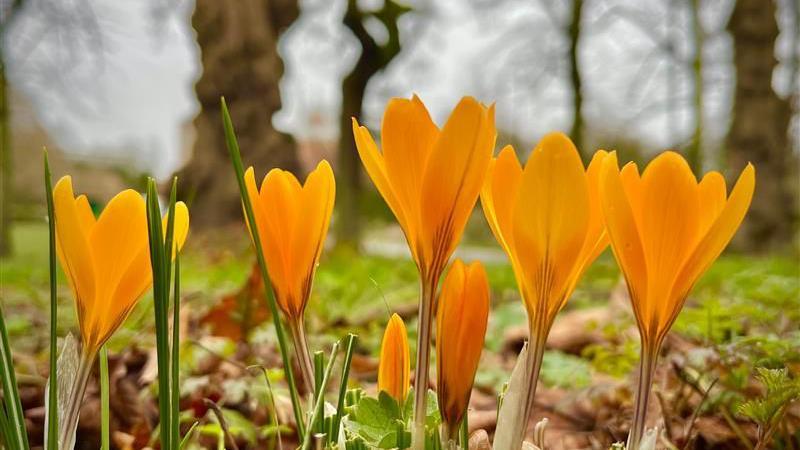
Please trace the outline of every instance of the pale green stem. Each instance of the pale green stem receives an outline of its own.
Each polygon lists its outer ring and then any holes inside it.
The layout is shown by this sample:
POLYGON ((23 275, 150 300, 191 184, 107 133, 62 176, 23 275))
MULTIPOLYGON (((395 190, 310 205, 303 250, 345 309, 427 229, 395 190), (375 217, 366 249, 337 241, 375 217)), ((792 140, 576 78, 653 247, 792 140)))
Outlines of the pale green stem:
POLYGON ((289 325, 292 336, 296 356, 298 360, 298 365, 300 366, 304 384, 312 399, 314 395, 315 383, 314 368, 308 346, 304 325, 304 320, 301 315, 298 319, 289 319, 289 325))
POLYGON ((526 400, 522 414, 522 425, 512 443, 512 448, 521 448, 528 426, 529 421, 534 409, 535 396, 546 343, 547 332, 537 332, 531 327, 530 335, 529 350, 526 362, 526 372, 528 375, 528 379, 526 400))
POLYGON ((632 450, 638 449, 645 430, 645 424, 652 382, 657 360, 660 344, 650 348, 643 343, 641 351, 638 385, 634 406, 634 412, 631 429, 629 435, 627 445, 627 449, 632 450))
POLYGON ((75 434, 85 391, 90 376, 93 363, 97 353, 95 352, 87 353, 83 350, 81 357, 71 390, 68 398, 64 420, 60 423, 61 427, 59 433, 59 444, 58 448, 62 450, 69 450, 74 447, 75 434))
POLYGON ((425 428, 427 404, 428 377, 430 360, 431 332, 433 316, 433 308, 435 301, 435 294, 438 277, 421 277, 421 294, 418 317, 418 332, 414 389, 415 398, 414 417, 414 426, 412 436, 413 449, 424 450, 425 440, 425 428))

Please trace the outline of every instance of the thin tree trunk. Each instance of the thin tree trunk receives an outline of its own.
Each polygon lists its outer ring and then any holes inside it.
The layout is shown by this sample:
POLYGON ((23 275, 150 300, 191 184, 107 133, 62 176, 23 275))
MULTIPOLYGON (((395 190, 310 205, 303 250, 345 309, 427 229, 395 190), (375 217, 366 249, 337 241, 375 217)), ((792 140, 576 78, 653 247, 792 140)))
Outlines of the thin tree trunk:
POLYGON ((342 108, 340 118, 340 129, 337 163, 337 193, 338 223, 336 229, 337 245, 358 249, 360 240, 360 222, 359 199, 362 188, 360 162, 352 133, 352 118, 361 118, 364 97, 368 83, 373 76, 385 68, 400 51, 399 29, 397 23, 400 16, 408 11, 408 7, 398 4, 391 0, 386 0, 380 10, 367 13, 361 11, 356 0, 348 0, 347 9, 343 18, 344 25, 355 35, 361 46, 361 53, 353 69, 345 78, 342 85, 342 108), (365 28, 363 22, 369 16, 378 19, 389 33, 386 43, 378 44, 365 28))
POLYGON ((9 91, 5 71, 5 64, 0 53, 0 155, 2 166, 0 170, 0 256, 11 254, 11 204, 13 197, 12 166, 11 131, 11 113, 8 100, 9 91))
POLYGON ((703 165, 703 133, 704 121, 703 116, 704 112, 703 91, 703 60, 704 32, 700 18, 700 0, 691 0, 690 10, 694 40, 694 56, 692 64, 693 82, 694 82, 693 91, 694 127, 692 139, 686 153, 688 162, 693 170, 698 175, 702 173, 703 165))
POLYGON ((590 156, 590 149, 583 149, 583 140, 584 124, 582 114, 583 97, 582 96, 582 81, 580 73, 579 56, 579 43, 581 31, 581 23, 583 0, 573 0, 572 5, 572 18, 568 30, 570 46, 569 50, 570 70, 570 79, 573 95, 573 120, 570 135, 578 150, 585 160, 590 156))
POLYGON ((772 1, 754 0, 737 0, 728 26, 733 38, 736 79, 733 119, 727 140, 731 173, 736 175, 748 161, 753 163, 758 173, 756 189, 749 213, 739 234, 743 239, 739 244, 748 249, 764 251, 774 249, 785 249, 791 244, 798 216, 797 193, 797 156, 792 152, 788 137, 788 127, 791 115, 789 100, 780 98, 772 88, 772 75, 777 63, 774 52, 775 41, 779 32, 775 14, 775 5, 772 1))
POLYGON ((219 2, 215 0, 197 0, 192 22, 200 49, 203 72, 195 87, 197 97, 202 109, 194 121, 197 134, 193 157, 180 174, 181 195, 191 202, 193 227, 224 224, 241 218, 241 204, 237 185, 232 173, 226 149, 220 114, 220 96, 225 96, 234 122, 245 165, 255 166, 258 183, 270 168, 277 167, 296 172, 300 169, 293 139, 272 127, 272 116, 281 106, 279 83, 284 69, 277 47, 280 33, 294 21, 299 14, 297 0, 244 0, 233 2, 219 2))
POLYGON ((362 187, 360 172, 360 161, 352 134, 352 118, 360 118, 362 114, 363 99, 368 81, 378 70, 370 61, 369 56, 365 56, 366 52, 362 50, 362 54, 353 70, 344 80, 342 86, 342 109, 340 119, 340 134, 338 154, 337 201, 339 208, 337 232, 337 245, 357 248, 360 239, 359 198, 362 187))

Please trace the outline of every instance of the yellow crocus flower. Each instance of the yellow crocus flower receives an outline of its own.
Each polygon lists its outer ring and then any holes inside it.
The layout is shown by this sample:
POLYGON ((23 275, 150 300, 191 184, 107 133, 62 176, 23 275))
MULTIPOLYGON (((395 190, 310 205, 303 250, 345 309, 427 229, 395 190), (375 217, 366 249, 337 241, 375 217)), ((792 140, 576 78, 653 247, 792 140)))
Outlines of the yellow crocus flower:
POLYGON ((437 354, 437 391, 439 408, 443 421, 446 439, 452 439, 466 411, 484 343, 489 310, 489 287, 486 273, 481 263, 476 261, 466 266, 460 259, 456 259, 445 277, 438 303, 436 344, 437 354))
POLYGON ((694 284, 722 252, 734 235, 749 208, 755 185, 755 169, 748 163, 728 197, 724 178, 717 172, 708 172, 699 183, 684 158, 675 152, 664 152, 654 159, 640 176, 636 164, 629 163, 619 171, 616 155, 612 152, 603 164, 601 178, 601 201, 613 251, 626 280, 642 343, 639 386, 636 398, 633 423, 627 448, 637 448, 642 437, 651 381, 661 343, 674 322, 694 284))
MULTIPOLYGON (((71 177, 65 176, 58 181, 53 191, 58 257, 75 296, 83 350, 88 355, 94 355, 123 322, 139 299, 152 284, 152 273, 149 249, 145 201, 141 194, 133 190, 122 191, 110 200, 99 217, 95 218, 85 195, 74 197, 71 177)), ((177 202, 175 208, 174 240, 177 248, 182 247, 189 229, 189 214, 184 202, 177 202)))
POLYGON ((269 171, 258 190, 252 166, 245 173, 245 182, 260 236, 264 258, 269 269, 269 276, 278 305, 285 316, 291 329, 306 388, 312 391, 314 384, 313 367, 306 340, 304 326, 304 312, 310 296, 313 281, 329 226, 335 198, 335 181, 332 169, 327 161, 323 160, 307 177, 303 186, 291 172, 275 168, 269 171))
POLYGON ((434 295, 441 275, 459 241, 478 196, 490 161, 495 142, 494 106, 486 107, 470 96, 462 98, 441 130, 433 123, 425 106, 416 95, 409 99, 395 98, 389 101, 383 119, 381 132, 382 152, 377 147, 368 130, 353 119, 353 132, 360 157, 368 174, 399 222, 420 275, 421 291, 419 314, 419 337, 417 343, 417 360, 415 370, 415 424, 413 438, 415 448, 421 448, 424 429, 434 295))
MULTIPOLYGON (((53 189, 53 195, 57 253, 74 295, 81 337, 81 347, 79 363, 66 400, 66 414, 59 425, 59 444, 63 449, 74 445, 74 435, 85 390, 95 358, 103 345, 123 323, 139 299, 152 286, 152 271, 145 200, 140 193, 129 189, 121 192, 110 200, 98 218, 95 217, 85 195, 74 196, 71 177, 63 176, 53 189)), ((183 246, 189 228, 189 216, 185 203, 179 202, 175 206, 174 235, 174 253, 183 246)), ((166 216, 162 225, 166 228, 166 216)))
POLYGON ((395 313, 391 317, 386 327, 381 346, 378 375, 378 391, 384 391, 396 400, 402 407, 408 393, 410 381, 410 358, 406 327, 401 317, 395 313))
MULTIPOLYGON (((528 315, 531 348, 528 354, 527 373, 529 377, 527 400, 523 414, 525 424, 531 413, 546 339, 556 315, 564 306, 585 270, 608 245, 597 190, 597 186, 601 164, 608 154, 599 150, 585 170, 577 150, 569 138, 561 133, 550 133, 542 138, 530 155, 523 170, 512 147, 506 146, 492 163, 481 193, 481 202, 490 228, 510 259, 528 315)), ((523 435, 513 437, 521 446, 523 435)))

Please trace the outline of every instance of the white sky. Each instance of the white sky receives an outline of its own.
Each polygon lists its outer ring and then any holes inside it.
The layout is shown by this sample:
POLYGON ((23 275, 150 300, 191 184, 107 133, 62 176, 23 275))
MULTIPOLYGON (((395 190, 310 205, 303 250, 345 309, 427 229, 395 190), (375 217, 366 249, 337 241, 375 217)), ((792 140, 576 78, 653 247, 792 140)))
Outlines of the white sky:
MULTIPOLYGON (((198 111, 192 85, 199 75, 199 53, 190 24, 192 0, 161 0, 106 2, 99 0, 30 0, 27 10, 8 30, 3 43, 8 55, 11 82, 32 99, 42 122, 66 150, 78 156, 124 161, 161 177, 170 174, 179 164, 185 126, 198 111)), ((401 27, 404 50, 369 86, 365 103, 366 124, 377 127, 387 98, 418 92, 440 124, 461 95, 471 94, 486 102, 497 102, 499 127, 532 145, 539 136, 552 129, 569 130, 571 117, 571 94, 567 81, 566 42, 560 29, 570 16, 562 1, 506 0, 502 7, 476 6, 476 1, 445 0, 427 3, 416 1, 417 11, 403 16, 401 27)), ((689 65, 671 62, 656 45, 669 29, 664 0, 644 0, 634 4, 621 0, 587 1, 583 17, 580 53, 584 83, 585 119, 610 134, 638 138, 654 149, 683 144, 690 138, 692 119, 689 65), (671 112, 665 109, 668 75, 675 70, 681 107, 671 112), (613 13, 623 7, 633 11, 637 26, 613 13)), ((302 0, 303 15, 284 35, 279 46, 287 68, 281 86, 283 109, 272 119, 277 127, 300 136, 335 137, 342 76, 351 68, 360 50, 354 37, 340 24, 345 1, 302 0), (309 127, 311 114, 323 116, 323 126, 309 127)), ((731 47, 725 28, 732 0, 709 0, 701 18, 706 31, 705 107, 706 137, 711 144, 725 134, 732 92, 731 47)), ((681 60, 689 60, 692 51, 685 10, 677 16, 671 29, 681 60)), ((792 37, 782 34, 777 53, 786 54, 792 37)), ((369 23, 375 37, 386 33, 379 23, 369 23)), ((788 76, 777 74, 776 86, 786 88, 788 76)))

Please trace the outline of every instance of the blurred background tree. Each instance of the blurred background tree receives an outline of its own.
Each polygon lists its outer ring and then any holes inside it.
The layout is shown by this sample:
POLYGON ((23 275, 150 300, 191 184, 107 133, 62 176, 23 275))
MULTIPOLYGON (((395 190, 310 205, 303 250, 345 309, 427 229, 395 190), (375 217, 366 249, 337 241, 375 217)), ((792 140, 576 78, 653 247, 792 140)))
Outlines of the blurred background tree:
MULTIPOLYGON (((228 98, 246 161, 264 173, 276 165, 300 174, 323 156, 334 161, 338 190, 334 227, 337 243, 363 250, 367 219, 381 227, 386 210, 365 180, 351 134, 351 117, 359 117, 379 138, 380 118, 387 98, 419 93, 440 125, 459 96, 469 94, 497 105, 498 145, 512 143, 524 155, 545 131, 557 129, 570 133, 585 158, 597 147, 616 148, 623 158, 643 162, 667 147, 683 152, 696 172, 720 167, 736 174, 747 160, 758 166, 758 188, 752 214, 739 239, 742 248, 754 250, 785 249, 798 234, 797 165, 798 11, 794 0, 757 1, 646 0, 634 3, 618 0, 505 0, 497 1, 305 0, 248 0, 231 4, 202 0, 189 4, 150 0, 134 5, 109 5, 97 0, 3 0, 2 84, 20 96, 3 94, 3 146, 2 233, 9 233, 8 219, 30 217, 26 202, 36 202, 25 185, 40 158, 27 157, 44 144, 64 152, 72 167, 111 167, 125 180, 136 180, 146 171, 165 179, 177 171, 181 178, 180 195, 191 203, 196 225, 214 226, 240 220, 241 214, 219 124, 219 96, 228 98), (37 122, 44 136, 26 133, 8 119, 15 110, 23 122, 37 122), (84 55, 95 55, 91 71, 81 61, 84 55)), ((92 179, 79 189, 90 189, 98 184, 92 179)), ((0 233, 0 251, 10 241, 0 233)))
MULTIPOLYGON (((788 134, 792 114, 790 96, 780 97, 773 88, 773 73, 778 63, 773 49, 779 33, 775 3, 756 0, 737 0, 729 24, 734 45, 736 81, 732 122, 727 140, 729 165, 738 168, 751 161, 758 170, 758 181, 751 208, 740 235, 742 244, 749 249, 762 251, 781 248, 791 243, 797 230, 798 212, 798 143, 793 150, 788 134)), ((797 90, 797 66, 793 64, 792 85, 797 90)), ((795 31, 798 27, 797 4, 794 2, 795 31)), ((795 33, 795 53, 799 36, 795 33)))
POLYGON ((193 119, 197 137, 190 162, 180 171, 181 195, 191 203, 193 224, 197 226, 210 226, 228 223, 241 214, 241 208, 235 177, 221 175, 228 174, 230 164, 220 120, 220 96, 225 96, 234 120, 245 164, 256 166, 259 180, 271 168, 278 167, 295 172, 300 170, 294 141, 291 136, 275 129, 272 123, 272 115, 281 108, 279 84, 283 73, 283 63, 278 52, 278 41, 281 34, 298 17, 297 0, 248 0, 233 2, 221 2, 214 0, 197 0, 192 21, 201 55, 202 75, 194 87, 202 111, 193 119))
POLYGON ((360 6, 358 0, 347 0, 347 6, 342 22, 357 39, 361 47, 359 55, 354 66, 342 83, 342 94, 337 165, 339 180, 337 184, 338 222, 336 230, 337 244, 351 247, 358 248, 361 228, 359 201, 362 189, 361 163, 352 137, 352 119, 361 117, 366 89, 370 79, 386 67, 401 51, 400 35, 398 21, 410 8, 390 0, 386 0, 379 9, 367 10, 360 6), (370 19, 377 19, 384 27, 387 35, 380 39, 370 34, 365 25, 365 21, 370 19))

